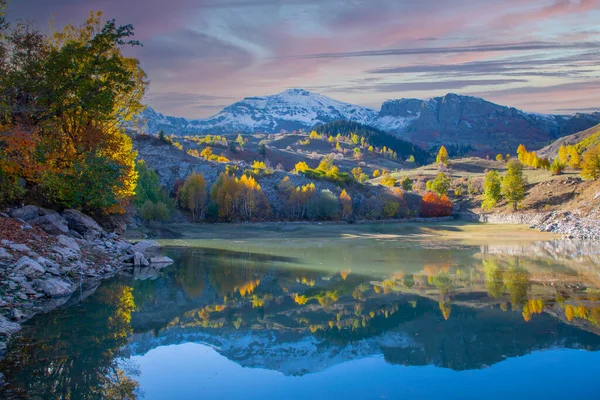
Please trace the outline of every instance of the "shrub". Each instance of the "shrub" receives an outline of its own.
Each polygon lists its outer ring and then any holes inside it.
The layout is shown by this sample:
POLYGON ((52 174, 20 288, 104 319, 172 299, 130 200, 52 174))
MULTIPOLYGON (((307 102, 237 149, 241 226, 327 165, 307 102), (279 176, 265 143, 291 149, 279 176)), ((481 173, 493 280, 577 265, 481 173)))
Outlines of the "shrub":
POLYGON ((163 222, 169 220, 170 212, 167 206, 163 202, 159 201, 155 203, 150 200, 146 200, 139 211, 140 218, 146 222, 152 222, 156 221, 159 222, 163 222))
POLYGON ((403 189, 403 190, 408 191, 412 189, 412 187, 413 181, 407 176, 401 180, 401 185, 403 189))
POLYGON ((336 196, 330 190, 322 190, 318 195, 311 200, 308 205, 308 217, 312 219, 321 220, 329 220, 338 219, 340 212, 340 204, 336 196))
POLYGON ((439 217, 448 216, 452 215, 453 206, 450 200, 445 196, 439 196, 433 192, 427 192, 423 197, 421 203, 421 212, 422 216, 427 217, 439 217))
POLYGON ((553 175, 558 175, 562 174, 565 168, 565 164, 563 164, 559 158, 556 158, 550 166, 550 171, 551 171, 553 175))
POLYGON ((383 176, 381 182, 382 185, 389 187, 394 187, 396 184, 396 179, 388 173, 384 175, 383 176))

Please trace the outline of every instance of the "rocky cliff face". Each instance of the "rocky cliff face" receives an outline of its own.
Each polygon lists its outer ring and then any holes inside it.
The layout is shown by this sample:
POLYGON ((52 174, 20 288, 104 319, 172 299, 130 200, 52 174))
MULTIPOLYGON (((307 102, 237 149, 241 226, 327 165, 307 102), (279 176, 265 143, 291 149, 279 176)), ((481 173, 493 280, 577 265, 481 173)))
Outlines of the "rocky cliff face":
POLYGON ((590 128, 600 122, 600 113, 569 115, 544 115, 524 112, 514 108, 498 105, 477 97, 450 94, 428 100, 410 99, 389 100, 382 104, 380 111, 337 101, 322 95, 299 89, 292 89, 275 95, 246 98, 227 107, 211 118, 191 120, 163 115, 151 109, 145 110, 137 129, 156 134, 160 129, 170 134, 230 133, 239 132, 261 132, 274 133, 302 129, 307 130, 319 123, 325 123, 341 119, 373 126, 423 146, 456 144, 469 145, 486 152, 513 152, 521 142, 532 149, 540 148, 557 138, 590 128))

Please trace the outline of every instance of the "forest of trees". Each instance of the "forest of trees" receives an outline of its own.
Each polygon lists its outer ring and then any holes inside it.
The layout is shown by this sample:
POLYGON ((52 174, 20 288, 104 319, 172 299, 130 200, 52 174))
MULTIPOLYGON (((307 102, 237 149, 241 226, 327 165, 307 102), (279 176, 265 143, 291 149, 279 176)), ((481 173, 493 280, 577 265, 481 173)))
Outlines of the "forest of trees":
POLYGON ((364 125, 354 122, 340 120, 326 124, 318 125, 314 127, 315 131, 323 135, 336 137, 337 135, 348 136, 354 134, 364 138, 370 145, 382 148, 385 146, 398 154, 398 159, 408 160, 412 155, 414 160, 417 164, 426 164, 431 157, 430 153, 409 142, 397 138, 375 128, 364 125))

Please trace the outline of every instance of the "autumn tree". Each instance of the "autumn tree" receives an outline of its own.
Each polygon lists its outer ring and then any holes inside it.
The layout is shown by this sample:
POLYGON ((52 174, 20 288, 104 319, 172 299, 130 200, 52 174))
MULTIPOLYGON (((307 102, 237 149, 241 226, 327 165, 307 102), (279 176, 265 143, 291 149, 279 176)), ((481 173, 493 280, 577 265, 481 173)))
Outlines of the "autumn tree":
POLYGON ((440 196, 433 192, 427 192, 423 197, 421 203, 421 214, 425 217, 436 217, 451 216, 453 207, 452 203, 447 196, 440 196))
POLYGON ((381 176, 381 171, 378 169, 374 170, 374 171, 372 175, 373 178, 377 178, 377 177, 381 176))
POLYGON ((561 161, 560 157, 557 157, 550 166, 550 171, 551 171, 553 175, 558 175, 562 174, 565 168, 565 164, 561 161))
POLYGON ((569 146, 568 150, 569 152, 569 166, 572 168, 576 169, 580 168, 581 160, 581 158, 575 146, 569 146))
POLYGON ((558 158, 561 163, 566 164, 568 163, 569 159, 569 155, 567 147, 563 144, 561 144, 561 145, 558 152, 558 158))
POLYGON ((600 176, 600 144, 588 150, 584 153, 582 165, 581 175, 586 179, 590 179, 597 180, 600 176))
POLYGON ((345 188, 341 193, 340 195, 340 199, 342 210, 342 219, 345 219, 352 215, 353 209, 351 196, 346 192, 345 188))
POLYGON ((205 214, 207 203, 207 196, 206 183, 203 175, 199 173, 195 173, 188 176, 178 195, 181 207, 190 211, 194 220, 202 220, 205 214))
POLYGON ((217 206, 219 218, 230 220, 252 220, 265 218, 270 212, 270 207, 267 199, 260 186, 254 177, 245 174, 238 178, 223 172, 211 189, 211 201, 217 206))
POLYGON ((489 210, 493 208, 497 203, 500 198, 502 190, 501 189, 502 182, 500 174, 494 170, 490 170, 486 175, 484 181, 484 189, 482 202, 481 207, 484 209, 489 210))
POLYGON ((131 140, 125 133, 126 124, 143 110, 142 100, 148 83, 137 59, 125 57, 122 51, 124 47, 140 45, 132 38, 134 33, 132 25, 117 26, 114 20, 102 23, 102 13, 91 13, 85 24, 79 28, 69 25, 49 38, 26 26, 20 25, 7 35, 10 50, 2 52, 2 65, 6 73, 0 74, 0 117, 9 135, 17 124, 26 125, 28 134, 34 139, 38 163, 43 164, 43 172, 26 181, 32 185, 40 187, 48 202, 89 211, 116 211, 123 202, 134 195, 137 179, 135 168, 135 155, 131 140))
POLYGON ((513 206, 513 210, 516 211, 519 203, 525 198, 527 181, 523 174, 523 166, 518 160, 511 160, 508 165, 508 170, 502 182, 502 195, 507 201, 507 202, 513 206))
POLYGON ((496 161, 500 162, 504 161, 504 156, 501 154, 497 154, 495 158, 496 160, 496 161))
POLYGON ((382 176, 381 184, 388 187, 394 187, 396 184, 397 183, 396 178, 394 178, 391 174, 387 173, 382 176))
POLYGON ((444 147, 446 146, 441 146, 437 155, 436 159, 436 163, 441 164, 448 165, 449 159, 448 153, 446 148, 444 147))
POLYGON ((301 161, 296 164, 294 170, 298 173, 303 172, 310 169, 307 163, 301 161))

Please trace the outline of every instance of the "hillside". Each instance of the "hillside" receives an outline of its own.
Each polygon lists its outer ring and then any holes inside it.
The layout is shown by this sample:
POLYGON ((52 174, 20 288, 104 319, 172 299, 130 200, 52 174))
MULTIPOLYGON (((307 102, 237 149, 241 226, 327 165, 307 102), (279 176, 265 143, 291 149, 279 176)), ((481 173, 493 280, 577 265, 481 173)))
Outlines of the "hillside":
POLYGON ((593 127, 574 134, 563 137, 559 139, 547 146, 539 150, 538 153, 541 157, 545 157, 554 158, 558 155, 558 151, 562 145, 567 146, 579 144, 585 141, 583 144, 585 149, 586 148, 593 145, 600 144, 600 124, 593 127))
POLYGON ((181 135, 241 133, 278 133, 283 131, 310 130, 313 126, 343 120, 368 125, 406 140, 425 148, 441 145, 472 145, 480 153, 513 152, 521 142, 531 149, 539 149, 557 138, 584 130, 600 123, 600 113, 568 115, 545 115, 525 112, 517 109, 492 103, 481 98, 451 94, 426 100, 414 99, 402 99, 385 101, 379 111, 338 101, 325 96, 300 89, 290 89, 278 94, 259 97, 248 97, 225 108, 214 116, 204 119, 187 119, 163 115, 150 108, 143 112, 136 130, 154 134, 161 130, 169 134, 181 135))

